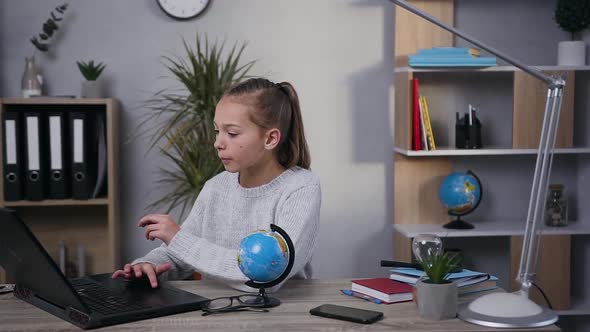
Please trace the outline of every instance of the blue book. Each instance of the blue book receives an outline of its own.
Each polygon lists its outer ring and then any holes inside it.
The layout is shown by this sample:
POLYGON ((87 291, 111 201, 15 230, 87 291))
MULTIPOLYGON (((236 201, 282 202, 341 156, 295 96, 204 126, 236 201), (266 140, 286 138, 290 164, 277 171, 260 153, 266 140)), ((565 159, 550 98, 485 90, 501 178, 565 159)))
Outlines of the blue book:
MULTIPOLYGON (((458 285, 458 287, 466 286, 488 280, 497 280, 497 278, 486 273, 464 269, 460 272, 452 273, 446 278, 455 281, 458 285)), ((422 277, 426 275, 424 271, 413 268, 393 268, 391 270, 390 279, 414 285, 422 277)))
POLYGON ((427 49, 419 49, 416 55, 424 55, 429 56, 433 55, 440 56, 465 56, 476 57, 480 55, 480 50, 476 48, 458 47, 434 47, 427 49))
POLYGON ((478 67, 491 66, 497 66, 496 57, 439 57, 433 56, 425 57, 427 56, 409 55, 409 66, 414 67, 453 67, 474 66, 478 67))

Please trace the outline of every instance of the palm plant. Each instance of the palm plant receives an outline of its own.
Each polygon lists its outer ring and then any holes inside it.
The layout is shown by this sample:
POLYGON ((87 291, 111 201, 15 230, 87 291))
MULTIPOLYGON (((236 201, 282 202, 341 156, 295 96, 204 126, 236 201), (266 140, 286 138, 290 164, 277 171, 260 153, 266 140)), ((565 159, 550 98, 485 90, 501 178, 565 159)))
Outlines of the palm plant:
POLYGON ((163 141, 158 149, 173 165, 173 169, 159 168, 163 176, 156 182, 170 189, 170 192, 149 205, 151 209, 167 206, 167 213, 180 205, 181 209, 181 217, 191 207, 207 180, 224 170, 213 145, 215 138, 213 119, 216 105, 223 94, 229 87, 245 78, 255 61, 239 64, 245 45, 234 44, 226 56, 223 51, 225 43, 219 45, 197 35, 194 48, 183 39, 183 44, 186 57, 163 57, 165 66, 180 86, 176 88, 167 88, 157 92, 145 103, 149 111, 140 125, 142 127, 148 126, 155 131, 150 141, 150 151, 163 141))

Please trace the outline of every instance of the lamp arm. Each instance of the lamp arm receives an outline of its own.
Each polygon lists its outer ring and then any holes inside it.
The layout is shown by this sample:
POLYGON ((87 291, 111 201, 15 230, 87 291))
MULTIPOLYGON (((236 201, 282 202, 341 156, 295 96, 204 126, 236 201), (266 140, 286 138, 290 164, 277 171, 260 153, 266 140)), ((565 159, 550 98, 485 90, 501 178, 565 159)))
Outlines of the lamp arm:
POLYGON ((421 17, 461 38, 509 63, 535 77, 540 80, 544 81, 548 84, 555 83, 556 79, 550 76, 511 57, 492 47, 485 44, 457 29, 448 25, 437 18, 409 4, 402 0, 388 0, 399 6, 421 17))
POLYGON ((538 79, 548 84, 548 93, 536 163, 528 210, 519 270, 516 280, 520 283, 522 292, 528 295, 528 290, 532 284, 538 252, 541 229, 541 220, 544 214, 546 199, 547 187, 551 172, 553 153, 565 81, 560 77, 549 76, 537 69, 524 64, 517 60, 481 42, 459 30, 441 21, 437 18, 401 0, 388 0, 395 4, 425 19, 430 22, 511 64, 538 79))

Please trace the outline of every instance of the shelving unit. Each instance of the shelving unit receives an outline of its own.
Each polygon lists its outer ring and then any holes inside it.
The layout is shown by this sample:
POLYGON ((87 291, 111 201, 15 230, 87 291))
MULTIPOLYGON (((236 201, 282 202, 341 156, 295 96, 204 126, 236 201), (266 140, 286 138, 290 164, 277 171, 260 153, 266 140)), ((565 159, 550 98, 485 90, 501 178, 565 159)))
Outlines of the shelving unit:
MULTIPOLYGON (((106 197, 86 200, 63 199, 59 200, 25 201, 4 201, 4 192, 0 189, 0 206, 13 208, 31 229, 54 260, 59 261, 59 241, 64 241, 69 250, 71 261, 76 261, 76 249, 79 244, 85 246, 86 254, 86 274, 110 272, 120 265, 119 242, 119 200, 118 193, 119 121, 118 102, 112 99, 91 99, 43 98, 24 99, 0 99, 0 117, 3 117, 6 110, 32 110, 41 111, 58 110, 66 112, 71 111, 104 112, 106 117, 107 187, 106 197)), ((0 166, 0 188, 3 188, 3 168, 0 166)), ((0 283, 7 280, 6 274, 0 271, 0 283)), ((0 145, 4 136, 0 134, 0 145)))
MULTIPOLYGON (((425 233, 434 234, 445 238, 506 237, 510 239, 510 275, 513 280, 520 260, 520 243, 525 227, 526 214, 545 103, 547 88, 544 84, 513 66, 502 66, 483 68, 407 68, 407 56, 422 48, 437 46, 452 46, 452 35, 403 9, 396 7, 395 47, 396 63, 400 66, 395 69, 393 114, 394 122, 394 259, 404 261, 412 260, 411 239, 416 235, 425 233), (445 176, 454 171, 465 171, 470 168, 482 179, 484 191, 482 203, 476 211, 464 218, 476 227, 471 230, 449 230, 441 227, 451 219, 438 199, 438 187, 445 176), (421 92, 427 99, 437 147, 436 151, 415 151, 411 150, 412 110, 412 78, 419 78, 421 92), (476 150, 454 149, 454 136, 455 112, 465 112, 468 104, 476 104, 479 108, 478 116, 481 120, 484 148, 476 150)), ((550 74, 563 74, 566 81, 557 137, 552 182, 564 183, 570 199, 570 226, 559 228, 544 227, 543 245, 540 249, 536 281, 546 292, 560 315, 590 315, 590 310, 582 307, 590 302, 590 291, 584 290, 574 298, 569 297, 572 279, 581 277, 570 273, 573 263, 569 260, 588 261, 582 254, 575 255, 570 251, 574 242, 589 250, 582 240, 590 234, 590 207, 586 207, 582 198, 589 194, 585 188, 590 185, 590 135, 586 134, 590 119, 584 112, 590 105, 585 91, 590 83, 590 67, 536 66, 541 70, 550 74)), ((454 0, 409 0, 408 2, 453 26, 454 0)), ((533 290, 530 297, 539 303, 545 303, 540 295, 533 290)))

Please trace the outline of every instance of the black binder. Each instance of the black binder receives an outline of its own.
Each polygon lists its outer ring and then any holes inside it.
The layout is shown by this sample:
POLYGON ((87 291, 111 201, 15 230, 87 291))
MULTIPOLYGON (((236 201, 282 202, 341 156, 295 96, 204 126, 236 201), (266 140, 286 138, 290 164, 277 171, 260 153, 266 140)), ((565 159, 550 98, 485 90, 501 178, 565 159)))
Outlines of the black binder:
POLYGON ((25 181, 25 197, 29 200, 42 200, 46 198, 46 186, 45 181, 47 177, 46 175, 45 140, 42 138, 46 137, 45 132, 45 118, 41 112, 28 111, 24 113, 24 137, 25 181))
POLYGON ((47 129, 49 145, 48 149, 49 153, 49 174, 48 185, 49 198, 56 199, 62 199, 70 197, 70 177, 69 170, 71 162, 69 159, 70 146, 69 133, 67 126, 67 122, 66 113, 62 112, 53 111, 48 113, 47 129))
POLYGON ((69 117, 69 125, 72 154, 71 180, 72 186, 72 198, 85 200, 91 198, 93 193, 96 180, 97 136, 94 128, 94 112, 70 112, 69 117))
POLYGON ((15 201, 23 199, 23 169, 22 165, 23 161, 22 150, 22 137, 21 133, 22 127, 22 123, 18 112, 12 111, 5 111, 3 118, 3 151, 4 201, 15 201))

